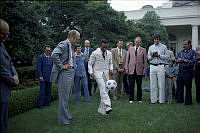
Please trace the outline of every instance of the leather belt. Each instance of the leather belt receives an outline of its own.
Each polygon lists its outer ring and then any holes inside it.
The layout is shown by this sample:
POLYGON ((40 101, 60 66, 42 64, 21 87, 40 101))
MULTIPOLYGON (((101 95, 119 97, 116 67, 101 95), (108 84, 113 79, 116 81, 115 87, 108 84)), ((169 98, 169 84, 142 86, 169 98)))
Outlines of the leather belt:
POLYGON ((69 69, 74 69, 74 67, 72 66, 70 66, 69 69))
POLYGON ((164 63, 154 64, 150 63, 150 65, 158 66, 159 65, 166 65, 164 63))

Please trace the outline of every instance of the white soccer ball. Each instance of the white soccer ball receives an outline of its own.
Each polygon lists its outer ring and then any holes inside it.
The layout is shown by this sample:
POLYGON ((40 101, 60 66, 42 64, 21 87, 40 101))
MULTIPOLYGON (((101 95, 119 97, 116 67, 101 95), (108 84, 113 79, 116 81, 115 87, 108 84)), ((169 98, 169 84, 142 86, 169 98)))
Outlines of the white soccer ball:
POLYGON ((117 86, 117 84, 115 80, 108 80, 106 83, 106 89, 110 90, 114 90, 117 86))

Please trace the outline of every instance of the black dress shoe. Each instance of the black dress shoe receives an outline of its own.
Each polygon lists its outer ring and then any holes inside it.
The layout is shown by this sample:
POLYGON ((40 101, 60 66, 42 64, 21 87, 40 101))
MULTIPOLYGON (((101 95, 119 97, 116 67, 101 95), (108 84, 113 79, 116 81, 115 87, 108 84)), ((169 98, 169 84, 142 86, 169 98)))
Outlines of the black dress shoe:
POLYGON ((112 109, 111 109, 107 111, 106 110, 106 114, 110 114, 108 113, 112 112, 112 109))

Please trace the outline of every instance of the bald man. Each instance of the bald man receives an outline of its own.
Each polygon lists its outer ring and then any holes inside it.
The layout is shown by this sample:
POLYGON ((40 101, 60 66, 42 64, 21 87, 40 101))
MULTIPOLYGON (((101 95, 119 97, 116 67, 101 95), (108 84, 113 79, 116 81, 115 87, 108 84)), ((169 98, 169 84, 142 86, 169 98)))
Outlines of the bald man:
POLYGON ((0 48, 0 85, 0 132, 3 133, 7 133, 8 112, 8 107, 10 96, 10 91, 19 84, 19 82, 16 70, 12 63, 11 59, 4 46, 3 42, 8 38, 9 32, 9 26, 7 22, 1 19, 0 20, 0 39, 1 43, 0 48))
MULTIPOLYGON (((84 44, 85 46, 85 48, 82 48, 81 52, 85 55, 86 59, 85 57, 85 67, 87 78, 88 84, 88 88, 89 94, 91 97, 92 93, 92 85, 90 77, 90 74, 88 72, 88 63, 90 56, 94 50, 93 48, 90 48, 90 41, 89 40, 85 40, 84 44)), ((84 96, 84 91, 83 86, 81 90, 81 95, 84 96)))
POLYGON ((59 43, 52 53, 53 63, 54 63, 53 66, 51 73, 50 82, 54 83, 58 83, 58 90, 59 102, 58 119, 58 123, 61 125, 66 125, 64 126, 70 125, 69 119, 70 120, 72 120, 72 117, 69 112, 69 101, 72 90, 72 84, 74 80, 74 72, 75 74, 74 67, 74 51, 73 49, 75 44, 77 44, 77 43, 80 38, 80 34, 79 32, 75 30, 71 30, 68 34, 67 39, 59 43))

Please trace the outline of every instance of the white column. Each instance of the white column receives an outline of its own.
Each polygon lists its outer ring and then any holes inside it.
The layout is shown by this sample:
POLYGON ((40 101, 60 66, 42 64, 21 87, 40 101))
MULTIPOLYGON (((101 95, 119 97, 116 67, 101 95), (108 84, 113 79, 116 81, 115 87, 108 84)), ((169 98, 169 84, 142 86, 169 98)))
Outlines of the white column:
POLYGON ((195 49, 196 49, 196 48, 198 45, 198 25, 192 25, 192 48, 195 49))

